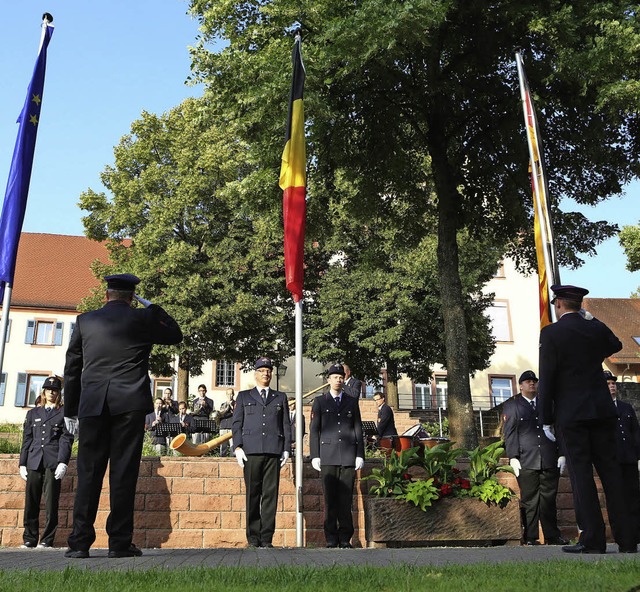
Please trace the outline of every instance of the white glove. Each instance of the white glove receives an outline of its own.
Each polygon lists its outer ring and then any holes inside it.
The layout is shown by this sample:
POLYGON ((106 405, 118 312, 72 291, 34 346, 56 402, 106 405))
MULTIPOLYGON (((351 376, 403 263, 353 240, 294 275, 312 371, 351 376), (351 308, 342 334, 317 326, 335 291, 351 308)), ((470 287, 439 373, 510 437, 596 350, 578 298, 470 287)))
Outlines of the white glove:
POLYGON ((566 457, 564 456, 560 456, 558 457, 557 466, 559 470, 560 474, 560 475, 564 475, 566 470, 566 457))
POLYGON ((593 315, 588 311, 583 308, 581 308, 579 312, 580 315, 586 320, 593 320, 593 315))
POLYGON ((361 457, 356 457, 355 462, 355 469, 356 471, 361 470, 364 466, 364 459, 361 457))
POLYGON ((520 459, 514 458, 510 459, 509 463, 512 468, 513 468, 514 474, 517 478, 519 476, 521 468, 521 464, 519 460, 520 459))
POLYGON ((57 466, 55 470, 54 477, 56 480, 60 480, 65 476, 67 469, 67 464, 61 462, 57 466))
POLYGON ((27 479, 27 475, 28 473, 27 468, 28 467, 20 465, 22 466, 19 466, 19 473, 22 478, 26 481, 27 479))
POLYGON ((280 458, 280 467, 284 467, 284 466, 289 458, 290 455, 288 451, 283 451, 283 452, 280 458))
POLYGON ((246 454, 244 452, 242 448, 236 448, 235 451, 235 455, 238 463, 241 468, 244 468, 244 465, 247 460, 246 454))
POLYGON ((320 472, 321 470, 321 459, 318 457, 314 458, 313 458, 311 462, 312 466, 316 471, 320 472))
POLYGON ((640 460, 638 460, 638 470, 640 473, 640 460))
POLYGON ((555 442, 556 442, 556 438, 553 432, 553 429, 551 425, 543 425, 543 431, 546 436, 550 441, 555 442))
POLYGON ((75 417, 64 417, 65 426, 68 432, 74 437, 78 435, 79 427, 79 422, 77 416, 75 417))
POLYGON ((150 301, 145 299, 141 297, 136 294, 134 294, 134 298, 141 304, 146 308, 152 304, 150 301))

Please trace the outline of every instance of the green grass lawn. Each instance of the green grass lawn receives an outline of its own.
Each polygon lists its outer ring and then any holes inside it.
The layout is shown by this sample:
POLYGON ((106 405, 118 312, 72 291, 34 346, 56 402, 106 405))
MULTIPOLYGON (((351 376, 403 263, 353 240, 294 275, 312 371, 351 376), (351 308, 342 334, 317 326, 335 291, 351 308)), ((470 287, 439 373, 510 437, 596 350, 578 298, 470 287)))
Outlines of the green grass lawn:
POLYGON ((68 568, 60 572, 51 572, 8 570, 0 572, 0 590, 10 592, 101 592, 106 590, 121 592, 198 592, 292 592, 302 590, 311 590, 319 592, 377 592, 454 591, 458 592, 489 591, 493 592, 512 591, 560 592, 565 591, 613 591, 620 592, 640 589, 640 561, 603 559, 591 562, 568 560, 527 563, 484 564, 441 567, 416 567, 405 565, 390 567, 277 567, 261 568, 251 567, 189 568, 168 570, 92 572, 84 569, 68 568))

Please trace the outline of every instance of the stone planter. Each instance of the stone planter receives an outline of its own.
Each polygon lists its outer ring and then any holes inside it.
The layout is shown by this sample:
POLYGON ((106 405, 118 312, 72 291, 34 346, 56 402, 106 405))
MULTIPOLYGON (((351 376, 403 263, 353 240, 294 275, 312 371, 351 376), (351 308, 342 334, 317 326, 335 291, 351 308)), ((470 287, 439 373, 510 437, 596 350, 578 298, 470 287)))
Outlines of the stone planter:
POLYGON ((419 546, 482 546, 520 543, 521 534, 520 517, 518 500, 514 499, 504 508, 488 506, 476 498, 445 498, 438 501, 424 512, 418 508, 402 500, 387 498, 367 497, 365 501, 365 535, 368 546, 406 547, 419 546))

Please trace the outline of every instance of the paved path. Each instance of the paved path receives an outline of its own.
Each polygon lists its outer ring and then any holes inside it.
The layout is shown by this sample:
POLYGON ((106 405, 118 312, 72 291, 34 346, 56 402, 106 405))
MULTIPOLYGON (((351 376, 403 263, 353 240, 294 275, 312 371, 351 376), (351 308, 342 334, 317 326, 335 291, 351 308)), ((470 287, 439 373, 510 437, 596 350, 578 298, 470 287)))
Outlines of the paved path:
POLYGON ((453 564, 469 564, 485 562, 494 564, 503 562, 542 561, 553 559, 564 559, 576 561, 614 561, 626 559, 640 560, 640 554, 618 554, 616 545, 609 545, 607 555, 571 555, 562 553, 559 547, 549 546, 524 547, 516 546, 471 548, 470 547, 389 549, 380 548, 347 550, 282 548, 266 549, 145 549, 143 557, 116 559, 108 559, 106 549, 92 549, 90 559, 68 559, 64 557, 64 549, 30 549, 0 548, 0 570, 62 570, 69 566, 75 568, 95 570, 146 570, 156 568, 173 569, 183 567, 254 566, 272 567, 283 565, 305 565, 321 567, 361 565, 388 566, 400 564, 441 566, 453 564))

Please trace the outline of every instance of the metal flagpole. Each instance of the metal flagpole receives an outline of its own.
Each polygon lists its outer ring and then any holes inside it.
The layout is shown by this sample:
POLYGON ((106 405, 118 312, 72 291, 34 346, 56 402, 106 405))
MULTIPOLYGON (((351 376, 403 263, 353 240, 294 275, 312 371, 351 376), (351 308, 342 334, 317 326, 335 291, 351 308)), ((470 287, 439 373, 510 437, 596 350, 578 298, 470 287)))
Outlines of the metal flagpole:
POLYGON ((295 469, 296 503, 296 547, 304 547, 303 526, 303 498, 302 494, 303 486, 303 421, 300 421, 300 417, 303 413, 303 399, 302 395, 303 375, 303 347, 302 343, 303 331, 303 301, 301 298, 295 305, 295 389, 296 411, 296 446, 295 469))

